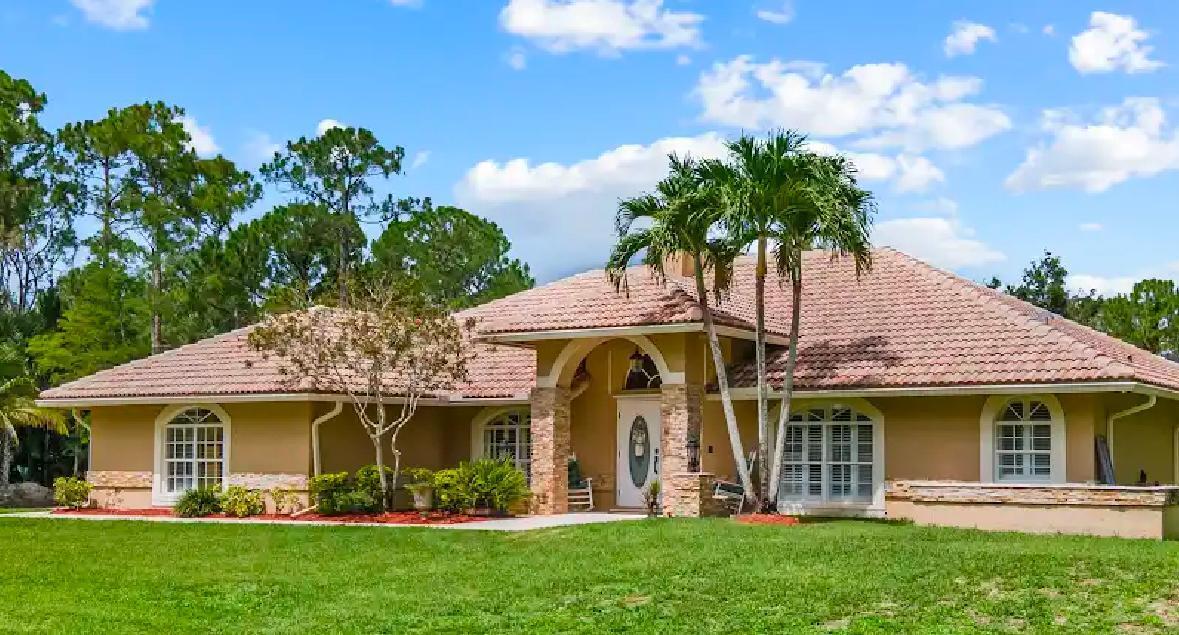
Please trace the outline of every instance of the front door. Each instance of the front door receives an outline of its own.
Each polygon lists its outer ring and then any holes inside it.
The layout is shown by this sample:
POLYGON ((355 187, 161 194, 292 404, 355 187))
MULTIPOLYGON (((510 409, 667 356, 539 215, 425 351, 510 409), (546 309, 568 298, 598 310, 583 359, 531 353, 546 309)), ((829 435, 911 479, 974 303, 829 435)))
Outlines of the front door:
POLYGON ((661 441, 660 404, 657 396, 652 398, 619 398, 618 403, 617 462, 616 481, 617 485, 616 502, 617 507, 644 507, 643 493, 652 482, 660 478, 661 462, 661 441))

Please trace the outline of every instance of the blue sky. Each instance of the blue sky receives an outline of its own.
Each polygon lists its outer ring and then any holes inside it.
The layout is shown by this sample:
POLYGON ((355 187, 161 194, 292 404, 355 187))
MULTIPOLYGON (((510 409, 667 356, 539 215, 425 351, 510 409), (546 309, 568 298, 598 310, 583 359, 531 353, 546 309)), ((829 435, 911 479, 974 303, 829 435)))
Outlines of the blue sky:
MULTIPOLYGON (((1142 276, 1179 276, 1176 207, 1179 191, 1179 135, 1176 131, 1179 4, 1160 2, 861 2, 653 0, 249 0, 1 0, 0 5, 0 67, 49 93, 48 125, 101 116, 106 108, 151 99, 183 106, 195 125, 198 151, 222 153, 252 170, 282 141, 313 133, 326 120, 367 127, 386 143, 407 148, 407 174, 388 183, 388 190, 460 206, 498 221, 541 281, 600 265, 609 248, 616 200, 647 188, 663 173, 667 151, 718 154, 724 137, 781 126, 809 132, 818 150, 850 153, 880 203, 875 238, 975 279, 1013 278, 1045 248, 1062 255, 1076 286, 1116 292, 1142 276)), ((260 214, 276 199, 272 193, 252 214, 260 214)))

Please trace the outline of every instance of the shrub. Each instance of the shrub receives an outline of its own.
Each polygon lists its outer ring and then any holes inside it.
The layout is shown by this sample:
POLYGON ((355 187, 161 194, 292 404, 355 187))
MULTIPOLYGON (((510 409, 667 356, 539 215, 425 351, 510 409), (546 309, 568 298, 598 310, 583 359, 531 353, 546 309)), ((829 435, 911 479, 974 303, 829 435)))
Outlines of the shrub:
POLYGON ((92 487, 90 483, 84 480, 73 477, 59 477, 54 480, 54 501, 59 505, 78 509, 88 504, 92 487))
POLYGON ((291 513, 298 511, 299 504, 299 498, 297 493, 291 490, 279 488, 276 487, 269 490, 268 492, 275 510, 276 514, 291 513))
POLYGON ((525 475, 509 460, 500 461, 483 459, 472 462, 463 462, 456 468, 440 471, 435 474, 435 488, 439 506, 452 511, 460 511, 472 508, 488 508, 503 512, 513 505, 528 498, 530 492, 525 475))
POLYGON ((198 488, 185 491, 176 502, 174 510, 177 515, 183 517, 201 517, 211 515, 221 511, 219 491, 211 488, 198 488))
MULTIPOLYGON (((374 503, 371 508, 359 511, 380 512, 384 507, 381 503, 389 499, 389 492, 382 492, 380 481, 380 471, 375 464, 361 467, 355 474, 354 485, 355 490, 362 493, 374 503)), ((395 485, 393 481, 393 470, 388 467, 384 467, 387 483, 391 491, 395 485)))
POLYGON ((310 495, 318 513, 329 515, 352 513, 369 513, 382 510, 379 474, 374 466, 359 469, 355 478, 344 472, 325 474, 312 478, 310 482, 310 495))
POLYGON ((416 467, 418 468, 409 468, 404 471, 406 483, 404 487, 411 491, 424 488, 434 488, 434 471, 427 468, 416 467))
POLYGON ((236 517, 243 517, 261 514, 265 512, 265 506, 262 492, 257 490, 250 490, 242 486, 235 485, 228 487, 220 499, 221 507, 225 514, 236 517))

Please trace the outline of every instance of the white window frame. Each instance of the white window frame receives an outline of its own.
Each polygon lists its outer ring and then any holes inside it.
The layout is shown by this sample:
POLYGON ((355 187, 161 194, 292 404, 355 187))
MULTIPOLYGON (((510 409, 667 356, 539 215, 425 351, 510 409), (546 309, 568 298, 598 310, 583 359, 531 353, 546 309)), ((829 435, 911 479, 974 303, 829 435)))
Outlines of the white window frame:
POLYGON ((471 443, 471 460, 487 459, 485 435, 489 427, 494 426, 506 417, 513 414, 520 415, 523 423, 517 426, 527 432, 528 436, 527 458, 523 458, 519 452, 519 443, 517 443, 517 454, 512 461, 530 478, 532 440, 531 429, 531 410, 528 405, 484 409, 473 421, 471 443))
MULTIPOLYGON (((980 482, 1017 485, 1062 484, 1067 482, 1066 473, 1067 448, 1066 423, 1063 410, 1056 396, 1051 394, 1026 394, 1022 395, 995 395, 988 398, 984 405, 980 418, 979 430, 980 448, 980 482), (1050 459, 1050 473, 1047 477, 1033 475, 999 477, 999 469, 997 436, 1001 425, 1037 425, 1049 425, 1051 431, 1049 455, 1050 459), (1008 404, 1019 400, 1027 404, 1034 401, 1046 405, 1051 416, 1050 421, 1005 421, 1008 404)), ((1024 436, 1026 440, 1030 441, 1030 437, 1024 436)))
POLYGON ((167 487, 168 470, 165 445, 167 441, 167 430, 177 416, 190 409, 202 409, 210 411, 219 419, 219 423, 204 427, 220 427, 222 431, 221 486, 222 491, 228 487, 231 473, 231 458, 232 424, 228 413, 221 407, 215 404, 192 403, 173 405, 162 410, 155 420, 154 445, 154 463, 152 497, 152 504, 158 506, 173 506, 183 492, 168 492, 167 487))
MULTIPOLYGON (((779 510, 791 514, 879 516, 884 514, 885 481, 884 420, 882 413, 865 399, 848 398, 839 400, 804 401, 792 404, 792 412, 805 414, 812 410, 823 410, 825 414, 821 421, 792 422, 796 425, 820 425, 822 432, 820 441, 821 451, 819 462, 804 460, 803 464, 816 464, 821 466, 820 480, 822 493, 818 496, 804 495, 801 499, 779 500, 779 510), (853 433, 850 461, 836 461, 832 459, 832 432, 835 427, 848 424, 870 426, 872 433, 872 494, 870 500, 844 500, 831 498, 833 466, 865 464, 858 460, 858 442, 853 433), (831 415, 833 410, 850 409, 853 414, 852 421, 835 421, 831 415), (855 414, 861 415, 868 420, 856 420, 855 414)), ((804 452, 810 448, 804 444, 804 452)), ((804 442, 811 440, 804 437, 804 442)))

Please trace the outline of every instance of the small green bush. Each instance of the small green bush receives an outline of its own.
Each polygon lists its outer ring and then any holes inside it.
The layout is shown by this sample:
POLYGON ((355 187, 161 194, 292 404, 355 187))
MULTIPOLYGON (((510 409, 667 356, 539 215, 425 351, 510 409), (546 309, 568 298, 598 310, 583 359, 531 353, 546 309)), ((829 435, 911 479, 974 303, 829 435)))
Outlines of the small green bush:
POLYGON ((186 491, 179 498, 174 506, 175 514, 181 517, 200 517, 212 515, 221 511, 220 494, 218 490, 211 488, 198 488, 186 491))
POLYGON ((89 502, 89 498, 92 488, 91 484, 84 480, 73 477, 59 477, 54 480, 54 501, 59 505, 77 509, 86 506, 89 502))
POLYGON ((433 486, 434 482, 434 471, 423 467, 412 467, 404 470, 403 473, 405 476, 405 487, 421 485, 426 486, 433 486))
POLYGON ((241 518, 261 514, 266 510, 262 492, 257 490, 250 490, 242 486, 235 485, 227 488, 220 499, 221 509, 227 515, 241 518))
POLYGON ((528 498, 530 493, 526 477, 511 461, 483 459, 472 462, 463 462, 456 468, 438 471, 435 475, 435 492, 438 504, 441 508, 452 511, 462 511, 473 508, 485 508, 503 512, 511 506, 528 498))
POLYGON ((353 477, 346 472, 325 474, 312 478, 310 484, 310 495, 317 512, 326 515, 357 513, 373 513, 381 510, 381 491, 379 481, 379 474, 372 465, 358 471, 357 476, 353 477))
POLYGON ((290 513, 292 514, 298 510, 300 503, 298 494, 292 490, 279 488, 276 487, 269 490, 268 492, 275 510, 276 514, 290 513))
MULTIPOLYGON (((387 466, 383 468, 386 475, 386 480, 390 491, 382 491, 380 481, 380 471, 376 465, 368 465, 357 470, 354 480, 354 487, 357 492, 363 493, 363 497, 372 500, 374 504, 371 508, 359 511, 378 512, 384 508, 383 502, 388 502, 390 493, 395 486, 393 482, 393 470, 387 466)), ((362 497, 356 497, 358 502, 362 497)))

